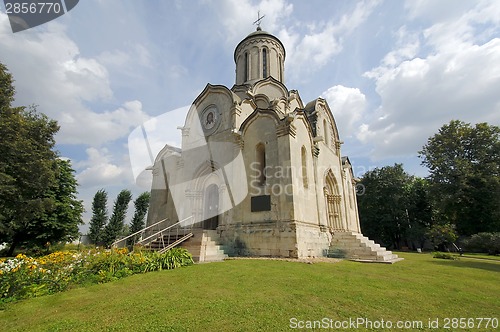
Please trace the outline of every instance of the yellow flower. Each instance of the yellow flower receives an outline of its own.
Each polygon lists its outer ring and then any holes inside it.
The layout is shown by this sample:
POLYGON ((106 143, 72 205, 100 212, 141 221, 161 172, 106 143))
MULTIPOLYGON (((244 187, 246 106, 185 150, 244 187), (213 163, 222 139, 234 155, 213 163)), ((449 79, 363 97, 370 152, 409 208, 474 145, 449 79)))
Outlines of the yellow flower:
POLYGON ((22 260, 27 259, 29 258, 25 255, 20 253, 21 254, 19 254, 15 257, 18 259, 24 259, 22 260))

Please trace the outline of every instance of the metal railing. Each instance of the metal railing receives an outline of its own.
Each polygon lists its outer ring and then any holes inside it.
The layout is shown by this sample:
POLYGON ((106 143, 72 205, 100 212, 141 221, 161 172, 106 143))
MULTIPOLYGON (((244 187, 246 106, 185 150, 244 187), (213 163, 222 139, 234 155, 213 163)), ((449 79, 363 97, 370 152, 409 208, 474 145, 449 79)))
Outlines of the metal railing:
POLYGON ((157 242, 159 248, 159 252, 163 252, 181 243, 189 238, 193 235, 192 231, 194 222, 186 223, 194 217, 190 216, 159 231, 137 242, 137 244, 145 246, 151 246, 152 242, 157 242))
MULTIPOLYGON (((159 221, 140 230, 136 232, 118 240, 117 240, 111 244, 111 247, 117 247, 119 242, 125 241, 133 237, 134 239, 132 246, 136 244, 136 242, 135 240, 137 235, 141 234, 140 239, 142 239, 142 233, 143 233, 147 230, 159 224, 168 220, 168 218, 166 218, 159 221)), ((125 245, 126 247, 126 242, 125 245)))

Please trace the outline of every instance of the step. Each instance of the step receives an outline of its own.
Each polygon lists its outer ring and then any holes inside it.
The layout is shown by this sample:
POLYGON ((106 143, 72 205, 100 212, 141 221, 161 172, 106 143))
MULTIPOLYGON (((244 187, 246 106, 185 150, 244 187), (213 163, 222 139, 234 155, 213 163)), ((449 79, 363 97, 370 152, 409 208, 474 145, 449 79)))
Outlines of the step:
POLYGON ((334 233, 327 254, 328 257, 344 257, 353 260, 360 261, 385 263, 390 262, 390 263, 402 260, 395 254, 366 237, 361 234, 352 232, 337 232, 339 233, 334 233))
POLYGON ((217 239, 221 236, 214 230, 203 230, 205 231, 196 232, 193 238, 190 239, 182 244, 182 247, 189 251, 193 256, 193 260, 196 262, 208 262, 223 261, 228 256, 217 242, 217 239))

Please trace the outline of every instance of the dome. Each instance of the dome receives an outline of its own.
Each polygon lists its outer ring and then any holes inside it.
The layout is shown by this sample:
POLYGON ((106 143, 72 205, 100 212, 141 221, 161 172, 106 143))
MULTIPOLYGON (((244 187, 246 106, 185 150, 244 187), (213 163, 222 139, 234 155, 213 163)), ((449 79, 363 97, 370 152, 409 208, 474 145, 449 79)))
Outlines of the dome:
POLYGON ((270 33, 265 31, 258 27, 256 31, 252 32, 237 45, 234 54, 234 60, 236 64, 236 85, 247 84, 252 84, 261 79, 264 79, 270 76, 283 83, 284 79, 284 72, 285 48, 279 39, 270 33))

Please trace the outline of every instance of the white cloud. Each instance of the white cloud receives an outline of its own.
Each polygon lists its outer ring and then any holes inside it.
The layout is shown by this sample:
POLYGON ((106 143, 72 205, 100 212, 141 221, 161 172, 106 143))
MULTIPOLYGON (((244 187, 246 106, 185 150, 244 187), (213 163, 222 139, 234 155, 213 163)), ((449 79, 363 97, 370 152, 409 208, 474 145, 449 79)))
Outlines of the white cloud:
POLYGON ((98 186, 105 187, 109 185, 114 185, 118 183, 123 183, 130 182, 132 179, 130 169, 128 165, 119 165, 114 161, 112 156, 106 148, 101 148, 99 149, 91 147, 86 149, 87 156, 87 160, 76 162, 72 165, 77 169, 82 169, 76 176, 77 181, 81 186, 90 187, 98 186))
POLYGON ((364 1, 358 3, 352 12, 342 16, 339 21, 332 20, 325 23, 315 22, 311 24, 306 24, 309 28, 309 32, 302 37, 292 29, 281 29, 278 36, 283 43, 287 51, 287 57, 286 61, 289 74, 292 80, 299 80, 302 75, 314 72, 325 66, 334 56, 342 51, 344 39, 350 35, 354 30, 364 23, 379 3, 379 1, 364 1))
POLYGON ((218 8, 218 12, 227 33, 227 41, 231 46, 240 41, 242 37, 249 33, 248 28, 257 18, 257 12, 260 11, 261 15, 266 15, 262 23, 262 28, 267 31, 272 32, 278 30, 281 26, 281 22, 293 12, 293 5, 288 3, 284 0, 262 0, 255 4, 251 1, 247 0, 226 0, 214 2, 218 8))
POLYGON ((341 139, 353 136, 356 126, 362 118, 366 109, 366 97, 359 89, 346 87, 339 85, 337 85, 330 88, 326 91, 322 93, 322 97, 326 99, 335 118, 341 139))
MULTIPOLYGON (((104 54, 101 59, 82 56, 76 43, 68 37, 63 26, 56 22, 51 22, 42 28, 30 30, 17 34, 10 33, 7 15, 0 12, 0 46, 2 50, 2 60, 14 76, 16 89, 16 103, 22 105, 37 104, 39 110, 59 122, 61 129, 57 137, 58 143, 99 145, 126 136, 130 129, 148 119, 142 111, 142 104, 138 101, 129 101, 114 111, 92 110, 87 105, 92 102, 109 102, 113 98, 108 71, 103 63, 110 63, 112 59, 118 59, 124 62, 129 61, 126 56, 118 52, 114 54, 104 54)), ((148 55, 139 44, 136 49, 140 59, 144 64, 148 64, 148 55)))
POLYGON ((120 107, 112 111, 105 111, 101 113, 89 112, 77 112, 65 113, 63 117, 58 122, 68 134, 60 140, 63 143, 85 143, 91 145, 98 145, 125 137, 130 133, 131 129, 149 119, 149 116, 142 111, 142 105, 140 101, 135 100, 126 102, 120 107))
POLYGON ((98 61, 107 67, 111 67, 116 70, 121 70, 126 72, 124 73, 130 73, 129 69, 137 66, 148 67, 148 68, 152 67, 152 62, 151 55, 147 48, 143 45, 139 44, 132 45, 128 45, 123 49, 117 49, 110 51, 105 51, 97 57, 98 61))
POLYGON ((361 126, 357 136, 360 141, 374 145, 374 158, 414 154, 424 145, 428 137, 434 134, 439 127, 453 119, 459 119, 470 123, 485 122, 500 124, 500 61, 500 39, 489 35, 485 43, 480 42, 485 38, 484 29, 479 37, 475 29, 476 24, 492 24, 491 32, 499 28, 499 17, 492 15, 480 16, 488 8, 489 12, 497 13, 500 7, 491 3, 481 2, 473 9, 458 17, 436 23, 425 30, 422 36, 423 48, 428 50, 428 54, 417 54, 418 48, 412 44, 401 45, 386 56, 379 66, 364 74, 375 81, 377 93, 382 97, 382 103, 377 112, 378 118, 361 126))

